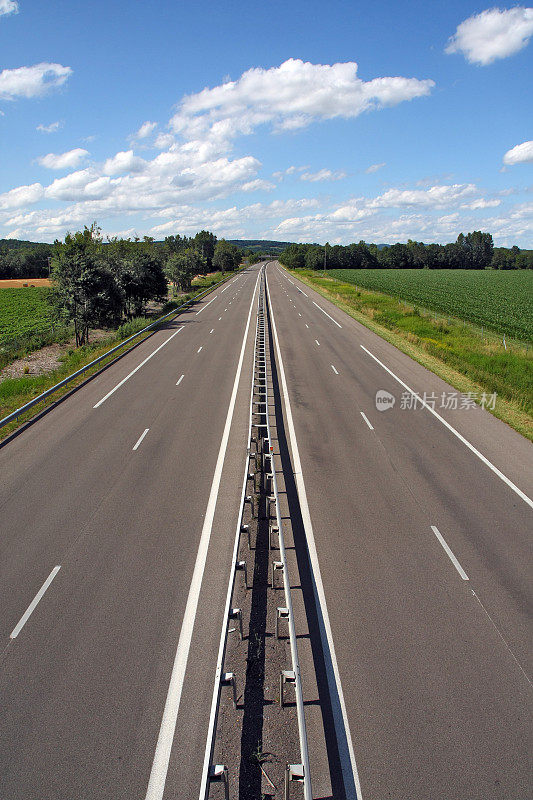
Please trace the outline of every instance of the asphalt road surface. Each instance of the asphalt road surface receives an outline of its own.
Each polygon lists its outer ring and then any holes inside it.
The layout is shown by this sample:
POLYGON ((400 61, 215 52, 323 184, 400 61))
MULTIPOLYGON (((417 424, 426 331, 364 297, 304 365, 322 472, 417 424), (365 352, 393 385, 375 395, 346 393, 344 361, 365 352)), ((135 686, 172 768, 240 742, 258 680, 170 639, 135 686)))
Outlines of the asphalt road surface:
MULTIPOLYGON (((0 794, 1 800, 155 800, 197 797, 242 477, 251 373, 258 266, 221 287, 56 406, 0 448, 0 794)), ((278 369, 285 377, 285 412, 297 474, 312 563, 333 657, 348 748, 345 763, 366 800, 526 800, 533 796, 531 773, 531 554, 533 466, 531 444, 482 409, 439 409, 441 395, 454 390, 271 262, 266 271, 276 330, 278 369), (408 409, 399 380, 430 400, 435 393, 437 417, 426 408, 408 409), (378 389, 396 396, 395 407, 379 412, 375 400, 378 389)))
POLYGON ((298 450, 307 500, 301 512, 309 512, 307 536, 312 550, 316 546, 315 579, 322 584, 344 706, 362 798, 402 800, 524 800, 533 796, 532 761, 531 559, 533 464, 531 444, 481 408, 440 409, 441 396, 454 390, 273 263, 267 270, 270 297, 281 357, 294 428, 291 445, 298 450), (432 406, 440 418, 424 407, 410 408, 405 385, 432 406), (378 411, 375 394, 382 389, 396 398, 395 406, 378 411))
POLYGON ((247 428, 255 318, 248 325, 259 269, 255 268, 224 285, 72 395, 0 449, 0 654, 0 797, 4 800, 88 800, 150 798, 168 797, 194 798, 198 791, 220 631, 240 497, 247 428), (231 423, 212 528, 203 525, 213 508, 208 505, 228 417, 231 423), (200 542, 211 534, 197 610, 190 590, 200 542), (11 638, 21 618, 55 567, 60 566, 37 606, 16 637, 11 638), (186 670, 174 663, 179 639, 186 639, 194 622, 186 670), (118 385, 163 344, 160 350, 122 384, 118 385), (173 724, 180 690, 181 700, 174 729, 173 724), (229 415, 234 387, 234 413, 229 415))

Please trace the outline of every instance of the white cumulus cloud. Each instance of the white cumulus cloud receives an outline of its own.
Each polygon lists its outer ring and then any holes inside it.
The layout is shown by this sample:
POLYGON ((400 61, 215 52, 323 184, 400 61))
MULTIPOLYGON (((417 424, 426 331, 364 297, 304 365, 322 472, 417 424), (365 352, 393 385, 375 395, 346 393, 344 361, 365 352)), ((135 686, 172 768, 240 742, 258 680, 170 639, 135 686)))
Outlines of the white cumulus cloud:
POLYGON ((185 97, 171 121, 171 126, 175 132, 191 140, 207 136, 224 142, 240 134, 251 134, 259 125, 268 124, 276 131, 294 130, 308 126, 314 121, 337 118, 354 118, 364 112, 379 109, 429 94, 435 83, 431 80, 400 77, 385 77, 364 81, 357 76, 358 65, 354 62, 339 63, 331 65, 314 64, 297 59, 290 59, 277 67, 268 69, 254 68, 247 71, 238 79, 185 97))
POLYGON ((63 123, 60 121, 56 121, 48 125, 40 124, 36 127, 36 131, 47 134, 56 132, 62 127, 63 123))
POLYGON ((372 201, 373 207, 408 207, 413 206, 440 207, 452 204, 478 192, 477 187, 473 184, 456 184, 452 185, 442 185, 434 186, 426 190, 418 189, 412 190, 390 189, 372 201))
POLYGON ((462 53, 469 62, 485 66, 497 60, 514 54, 526 46, 533 32, 533 8, 528 8, 517 6, 510 9, 491 8, 472 16, 461 23, 447 45, 445 52, 449 54, 458 52, 462 53))
POLYGON ((371 174, 376 172, 385 166, 386 166, 386 162, 380 162, 382 163, 378 163, 370 165, 365 171, 366 174, 371 174))
POLYGON ((346 178, 346 173, 341 171, 334 171, 324 168, 314 173, 308 172, 303 172, 300 177, 300 180, 310 182, 333 181, 337 181, 346 178))
POLYGON ((19 9, 17 0, 0 0, 0 17, 6 15, 17 13, 19 9))
POLYGON ((112 157, 106 160, 103 169, 104 174, 109 175, 114 175, 126 172, 141 172, 147 166, 147 162, 143 159, 134 155, 133 150, 119 152, 112 157))
POLYGON ((30 185, 20 186, 0 195, 0 209, 5 210, 21 208, 39 201, 43 197, 44 193, 43 186, 39 183, 35 183, 30 185))
POLYGON ((37 159, 37 163, 41 166, 51 169, 55 169, 76 168, 90 154, 87 150, 80 148, 76 148, 61 154, 50 153, 37 159))
POLYGON ((529 163, 533 162, 533 141, 526 141, 514 147, 505 153, 503 159, 504 165, 512 165, 524 163, 529 163))
POLYGON ((19 97, 30 98, 41 96, 63 85, 72 73, 72 69, 55 63, 42 63, 32 66, 26 66, 13 69, 6 69, 0 72, 0 100, 13 100, 19 97))
POLYGON ((132 140, 142 140, 148 138, 154 131, 158 124, 157 122, 145 121, 140 127, 130 138, 132 140))

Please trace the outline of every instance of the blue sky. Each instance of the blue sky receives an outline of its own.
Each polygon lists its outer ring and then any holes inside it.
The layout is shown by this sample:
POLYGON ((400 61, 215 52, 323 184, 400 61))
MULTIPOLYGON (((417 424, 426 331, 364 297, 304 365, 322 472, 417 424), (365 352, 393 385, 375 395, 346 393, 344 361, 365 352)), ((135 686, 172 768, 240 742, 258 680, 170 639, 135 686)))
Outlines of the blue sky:
POLYGON ((531 97, 533 9, 523 5, 494 8, 482 2, 329 2, 231 1, 214 3, 56 0, 0 0, 0 236, 51 241, 96 219, 106 235, 146 235, 191 234, 204 227, 229 238, 267 238, 298 241, 453 241, 459 232, 480 229, 493 232, 496 244, 533 247, 533 134, 531 97))

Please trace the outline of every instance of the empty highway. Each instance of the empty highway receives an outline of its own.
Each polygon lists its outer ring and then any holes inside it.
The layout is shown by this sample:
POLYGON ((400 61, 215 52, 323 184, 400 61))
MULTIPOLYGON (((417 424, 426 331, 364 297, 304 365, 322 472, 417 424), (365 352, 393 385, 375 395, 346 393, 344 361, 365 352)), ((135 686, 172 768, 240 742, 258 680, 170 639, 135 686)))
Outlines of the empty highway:
MULTIPOLYGON (((0 799, 5 800, 185 799, 198 797, 214 673, 242 482, 260 267, 256 266, 234 277, 0 446, 0 799)), ((533 471, 531 444, 481 408, 440 408, 441 397, 455 390, 318 295, 273 261, 266 267, 271 345, 284 430, 301 518, 299 546, 309 558, 309 583, 336 721, 346 798, 372 800, 525 800, 533 795, 530 760, 533 662, 531 650, 531 554, 533 471), (395 397, 394 406, 380 411, 375 404, 378 390, 395 397), (412 390, 428 404, 408 402, 412 390)))

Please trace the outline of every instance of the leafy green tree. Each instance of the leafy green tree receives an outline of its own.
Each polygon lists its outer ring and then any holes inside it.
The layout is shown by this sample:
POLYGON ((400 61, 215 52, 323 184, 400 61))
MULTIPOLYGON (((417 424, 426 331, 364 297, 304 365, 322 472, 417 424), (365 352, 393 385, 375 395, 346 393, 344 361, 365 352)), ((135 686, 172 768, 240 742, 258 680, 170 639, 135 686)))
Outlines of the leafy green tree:
POLYGON ((84 231, 66 235, 64 243, 56 241, 54 247, 52 278, 60 300, 74 326, 77 347, 89 342, 89 332, 91 328, 116 323, 120 317, 121 307, 121 296, 115 280, 102 258, 102 241, 99 228, 94 222, 89 229, 85 226, 84 231))
POLYGON ((193 278, 201 272, 204 267, 205 263, 202 259, 200 254, 195 247, 189 247, 179 252, 170 255, 165 264, 165 274, 174 287, 183 291, 188 291, 191 287, 193 278))
POLYGON ((217 242, 217 237, 212 233, 206 230, 201 230, 194 238, 194 245, 199 252, 203 260, 205 260, 208 272, 212 269, 215 249, 217 242))
POLYGON ((228 242, 224 239, 220 239, 215 246, 213 260, 213 265, 216 269, 224 272, 236 270, 239 265, 242 257, 242 251, 235 245, 228 242))

